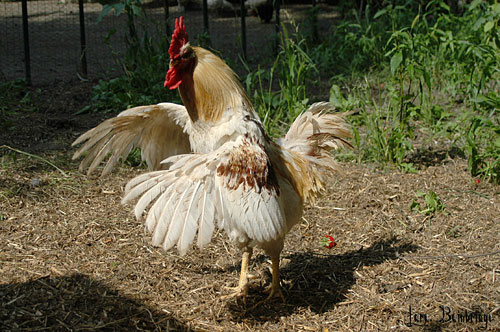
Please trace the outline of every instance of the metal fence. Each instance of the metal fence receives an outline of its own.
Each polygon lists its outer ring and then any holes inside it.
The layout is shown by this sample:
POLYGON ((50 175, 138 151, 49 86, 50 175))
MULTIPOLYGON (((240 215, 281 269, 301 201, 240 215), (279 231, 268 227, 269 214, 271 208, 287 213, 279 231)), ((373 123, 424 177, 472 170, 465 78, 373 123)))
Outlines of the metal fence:
MULTIPOLYGON (((125 15, 118 16, 111 14, 105 16, 100 23, 98 19, 103 7, 97 3, 80 3, 85 18, 81 21, 79 4, 62 0, 41 0, 39 1, 26 1, 26 21, 28 28, 23 36, 23 2, 0 2, 0 81, 8 81, 27 77, 28 71, 33 84, 40 85, 86 77, 92 79, 108 74, 112 68, 117 69, 116 60, 125 52, 125 39, 128 29, 125 15), (82 52, 81 27, 80 23, 84 23, 85 33, 85 52, 82 52), (106 38, 112 30, 117 32, 110 38, 106 38)), ((232 14, 218 15, 210 13, 209 24, 209 31, 212 48, 222 51, 224 58, 236 61, 242 53, 242 41, 247 40, 247 52, 255 57, 259 57, 273 50, 268 47, 275 35, 275 24, 261 24, 258 17, 246 17, 246 38, 242 38, 241 29, 241 18, 236 11, 232 14)), ((173 24, 174 18, 182 14, 190 37, 195 40, 205 32, 202 9, 183 12, 175 5, 169 8, 169 23, 173 24)), ((148 6, 146 10, 147 21, 154 34, 166 34, 165 8, 148 6)))

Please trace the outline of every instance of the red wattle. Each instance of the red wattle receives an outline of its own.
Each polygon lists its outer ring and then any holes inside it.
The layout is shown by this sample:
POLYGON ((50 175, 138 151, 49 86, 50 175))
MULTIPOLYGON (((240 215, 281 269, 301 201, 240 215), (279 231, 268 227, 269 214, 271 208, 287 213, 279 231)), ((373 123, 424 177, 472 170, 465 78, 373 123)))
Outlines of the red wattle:
POLYGON ((170 68, 166 75, 166 79, 164 83, 164 86, 169 88, 170 89, 176 89, 182 82, 182 78, 178 71, 173 68, 170 68))

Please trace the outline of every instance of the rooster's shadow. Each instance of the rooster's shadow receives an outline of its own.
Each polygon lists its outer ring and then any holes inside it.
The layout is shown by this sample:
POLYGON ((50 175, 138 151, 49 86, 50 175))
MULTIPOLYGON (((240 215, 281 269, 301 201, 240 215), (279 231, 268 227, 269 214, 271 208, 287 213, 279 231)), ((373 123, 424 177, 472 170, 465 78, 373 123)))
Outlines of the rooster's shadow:
POLYGON ((56 276, 44 276, 24 282, 5 284, 0 284, 0 331, 81 331, 85 330, 94 331, 167 331, 192 332, 190 328, 171 315, 134 299, 110 287, 103 282, 95 279, 91 276, 77 273, 72 275, 56 276))
POLYGON ((279 299, 274 299, 262 305, 256 305, 266 297, 265 293, 256 289, 251 289, 246 304, 239 302, 232 302, 226 304, 235 320, 253 320, 261 322, 278 320, 283 316, 288 316, 300 308, 307 308, 316 313, 325 312, 346 299, 346 294, 356 282, 354 271, 360 267, 377 265, 389 260, 397 259, 400 254, 417 250, 419 246, 392 238, 375 242, 371 246, 342 254, 321 254, 306 252, 296 252, 282 257, 289 262, 280 269, 282 283, 282 287, 286 302, 282 303, 279 299))

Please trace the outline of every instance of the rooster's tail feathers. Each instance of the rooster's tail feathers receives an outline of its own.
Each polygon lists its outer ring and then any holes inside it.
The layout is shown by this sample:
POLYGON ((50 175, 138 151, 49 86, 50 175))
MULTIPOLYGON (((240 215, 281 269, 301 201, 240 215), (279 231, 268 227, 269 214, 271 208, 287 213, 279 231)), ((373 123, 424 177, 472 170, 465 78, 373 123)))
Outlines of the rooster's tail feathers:
POLYGON ((297 117, 291 126, 285 137, 280 140, 279 144, 288 150, 298 153, 313 163, 319 165, 329 168, 335 169, 335 163, 330 152, 331 150, 353 146, 346 140, 352 137, 349 124, 345 120, 345 116, 350 113, 333 113, 334 107, 330 103, 324 102, 312 104, 309 109, 297 117))
POLYGON ((314 104, 297 118, 291 126, 288 132, 282 139, 278 140, 279 152, 282 167, 278 171, 292 183, 303 201, 314 204, 315 198, 324 190, 325 176, 325 171, 333 171, 338 169, 330 150, 351 146, 347 140, 351 137, 349 124, 344 119, 348 113, 333 113, 334 108, 330 103, 323 102, 314 104))

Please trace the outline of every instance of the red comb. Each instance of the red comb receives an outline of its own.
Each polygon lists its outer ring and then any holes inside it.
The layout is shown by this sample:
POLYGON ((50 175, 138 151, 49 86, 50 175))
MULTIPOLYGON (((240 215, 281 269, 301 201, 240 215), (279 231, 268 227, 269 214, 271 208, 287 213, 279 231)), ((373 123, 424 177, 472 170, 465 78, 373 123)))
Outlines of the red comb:
POLYGON ((172 35, 171 44, 169 48, 169 54, 171 59, 174 59, 180 52, 181 47, 188 42, 188 34, 187 34, 185 26, 183 24, 183 18, 182 16, 178 19, 176 19, 175 24, 175 29, 172 35))

